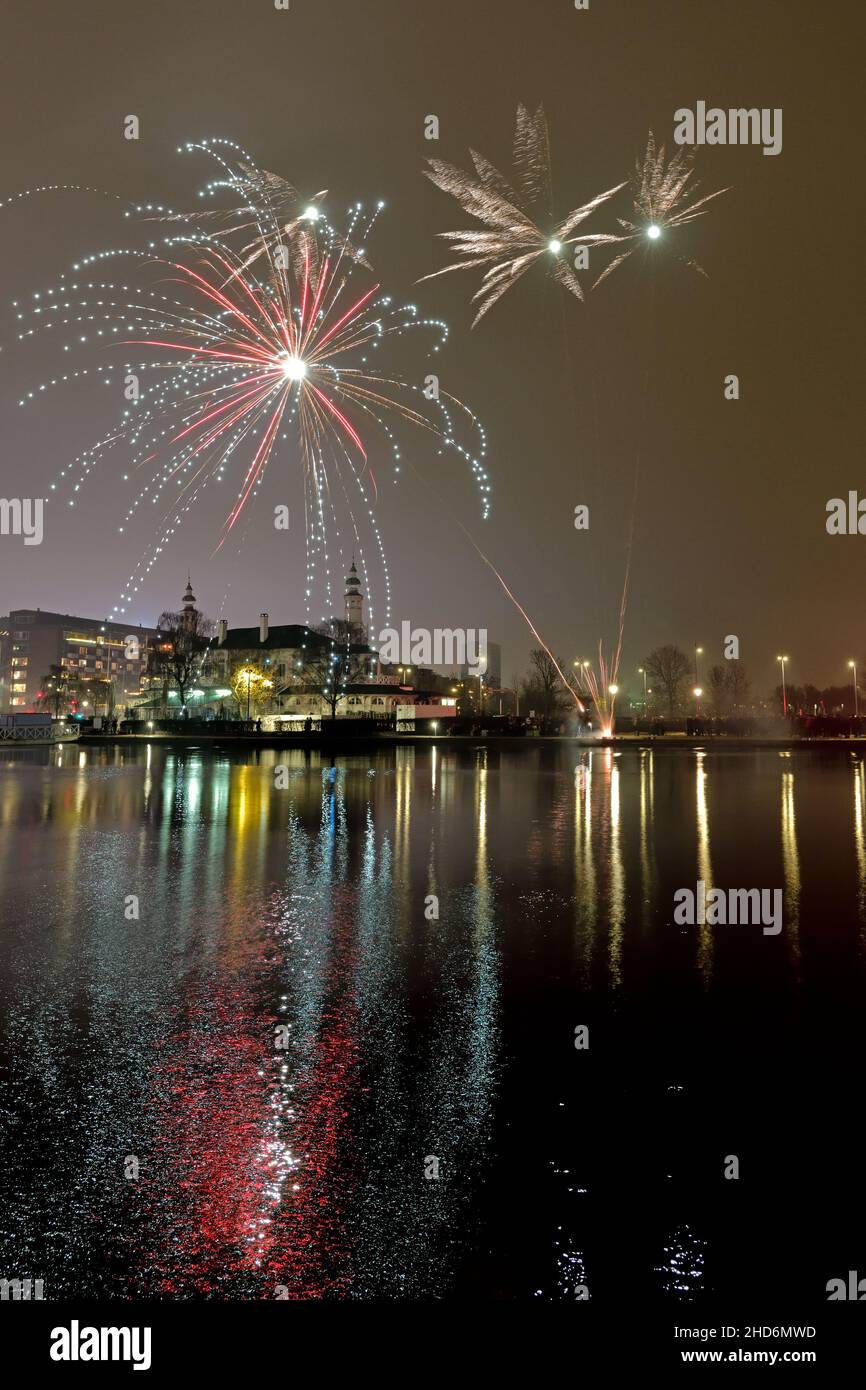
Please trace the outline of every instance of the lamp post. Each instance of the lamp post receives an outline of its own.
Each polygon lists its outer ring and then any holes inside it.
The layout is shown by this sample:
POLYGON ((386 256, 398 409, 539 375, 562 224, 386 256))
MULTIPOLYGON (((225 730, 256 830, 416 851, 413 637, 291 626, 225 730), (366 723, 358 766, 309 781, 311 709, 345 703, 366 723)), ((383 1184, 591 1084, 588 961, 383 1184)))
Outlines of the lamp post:
POLYGON ((789 660, 789 656, 780 656, 776 659, 781 663, 782 677, 783 711, 783 715, 787 716, 788 709, 787 705, 786 682, 786 664, 789 660))
POLYGON ((700 718, 700 700, 703 693, 701 686, 695 686, 693 692, 696 703, 696 718, 700 718))
POLYGON ((856 661, 850 660, 847 665, 853 670, 854 688, 854 701, 855 719, 859 718, 859 703, 857 679, 857 674, 856 661))
POLYGON ((695 643, 694 650, 694 673, 695 685, 697 686, 699 683, 698 656, 703 653, 703 648, 695 643))
POLYGON ((647 686, 647 674, 645 668, 642 667, 637 669, 643 677, 644 695, 644 709, 645 715, 647 708, 647 697, 648 693, 647 686))

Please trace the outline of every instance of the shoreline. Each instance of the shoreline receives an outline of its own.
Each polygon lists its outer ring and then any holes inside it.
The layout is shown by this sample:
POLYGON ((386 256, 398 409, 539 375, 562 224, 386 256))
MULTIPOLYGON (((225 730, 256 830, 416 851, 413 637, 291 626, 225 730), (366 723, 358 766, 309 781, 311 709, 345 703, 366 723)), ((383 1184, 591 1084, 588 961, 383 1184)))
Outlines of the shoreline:
POLYGON ((451 735, 419 733, 325 734, 318 732, 306 734, 185 734, 153 731, 146 734, 119 734, 84 733, 74 743, 90 747, 162 743, 190 747, 292 748, 347 752, 398 746, 424 745, 490 747, 572 746, 580 749, 633 747, 642 748, 719 748, 787 750, 828 747, 866 750, 866 736, 787 737, 755 736, 698 736, 681 734, 649 735, 622 734, 606 738, 584 738, 566 735, 519 737, 500 735, 451 735))

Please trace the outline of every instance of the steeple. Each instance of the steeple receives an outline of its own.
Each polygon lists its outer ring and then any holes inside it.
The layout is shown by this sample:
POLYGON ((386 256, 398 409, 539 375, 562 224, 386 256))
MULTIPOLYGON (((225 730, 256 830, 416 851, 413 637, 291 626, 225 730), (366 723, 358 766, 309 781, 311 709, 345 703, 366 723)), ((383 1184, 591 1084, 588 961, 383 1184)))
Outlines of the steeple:
POLYGON ((345 604, 345 615, 347 624, 360 629, 363 624, 363 596, 360 589, 360 580, 356 568, 354 557, 346 581, 345 604))
POLYGON ((188 582, 186 590, 183 597, 183 602, 182 619, 185 624, 190 625, 194 624, 194 616, 196 612, 196 599, 192 590, 191 577, 188 571, 188 582))

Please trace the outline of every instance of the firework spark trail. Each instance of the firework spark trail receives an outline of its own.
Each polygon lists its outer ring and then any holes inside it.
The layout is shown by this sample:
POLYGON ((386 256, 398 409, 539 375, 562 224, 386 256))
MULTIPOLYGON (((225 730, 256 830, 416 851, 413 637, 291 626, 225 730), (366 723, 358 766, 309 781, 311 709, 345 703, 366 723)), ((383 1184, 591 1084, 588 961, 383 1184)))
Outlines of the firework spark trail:
MULTIPOLYGON (((584 297, 579 278, 561 253, 568 246, 602 246, 619 240, 618 236, 603 233, 575 234, 581 223, 625 186, 622 182, 569 213, 565 219, 554 225, 552 210, 552 179, 549 131, 542 107, 532 114, 522 104, 518 109, 513 149, 514 183, 509 182, 487 159, 471 150, 475 178, 440 160, 431 160, 427 176, 437 186, 454 197, 465 210, 489 230, 444 233, 460 259, 426 279, 461 268, 488 267, 474 299, 482 301, 473 326, 531 266, 544 258, 553 279, 580 300, 584 297)), ((583 704, 528 615, 491 561, 486 557, 465 527, 464 531, 549 656, 582 714, 586 710, 583 704)), ((576 427, 578 412, 564 303, 560 300, 570 396, 576 427)), ((617 672, 621 650, 628 580, 627 570, 620 610, 620 627, 613 670, 617 672)), ((606 696, 599 704, 599 685, 594 679, 591 691, 602 716, 606 708, 606 696)), ((600 671, 607 671, 600 642, 599 647, 600 671)))
MULTIPOLYGON (((616 255, 593 284, 593 289, 609 276, 641 247, 651 246, 666 234, 680 229, 706 213, 706 204, 730 190, 720 189, 696 199, 698 185, 692 182, 696 152, 695 147, 683 147, 668 161, 664 145, 658 148, 650 130, 644 157, 637 161, 631 184, 634 220, 617 218, 627 235, 609 239, 630 244, 628 249, 616 255)), ((675 259, 702 275, 707 274, 695 260, 671 250, 675 259)))
POLYGON ((538 631, 525 609, 510 588, 501 574, 493 563, 482 550, 464 524, 457 519, 458 524, 482 560, 494 574, 505 593, 526 622, 531 631, 543 649, 550 658, 565 687, 574 699, 576 706, 581 713, 585 713, 585 707, 578 694, 563 671, 552 652, 538 631))
MULTIPOLYGON (((728 190, 724 188, 696 199, 698 185, 692 182, 696 152, 693 148, 682 148, 668 162, 664 145, 658 148, 650 130, 643 159, 637 161, 632 187, 634 215, 638 220, 617 219, 627 233, 619 241, 634 244, 614 257, 594 283, 593 289, 641 248, 652 248, 667 234, 682 228, 706 213, 706 205, 728 190)), ((617 641, 609 672, 599 643, 599 679, 588 669, 588 677, 591 691, 598 707, 599 696, 604 699, 605 691, 617 685, 624 631, 642 467, 642 449, 640 444, 636 453, 634 477, 626 547, 626 562, 621 600, 617 641)), ((650 358, 647 354, 643 377, 639 439, 644 440, 649 401, 650 358)), ((665 246, 666 253, 703 276, 707 274, 695 260, 665 246)), ((654 318, 654 280, 650 272, 649 290, 648 338, 652 343, 654 318)), ((612 732, 615 694, 611 696, 609 726, 612 732)))
POLYGON ((579 299, 585 298, 580 280, 563 253, 566 247, 603 245, 620 240, 616 235, 602 233, 576 234, 576 229, 595 211, 625 186, 622 182, 577 207, 556 223, 552 211, 549 131, 542 106, 532 114, 521 103, 518 107, 513 148, 514 184, 478 152, 469 150, 476 172, 472 175, 445 161, 431 158, 425 177, 453 197, 467 213, 488 229, 440 233, 459 259, 422 279, 431 279, 455 270, 487 267, 474 300, 481 302, 472 327, 528 270, 542 260, 557 283, 579 299))
MULTIPOLYGON (((654 246, 663 235, 680 229, 706 212, 706 205, 726 190, 722 189, 699 198, 693 178, 695 149, 681 149, 668 161, 664 147, 657 148, 651 131, 643 158, 638 160, 630 186, 635 220, 617 218, 626 235, 603 233, 574 235, 575 229, 588 215, 627 185, 623 182, 574 211, 555 229, 542 231, 541 220, 551 229, 552 182, 549 133, 542 107, 533 114, 519 106, 514 144, 515 177, 512 185, 491 163, 471 150, 475 177, 441 160, 430 160, 426 176, 487 229, 443 234, 459 258, 434 276, 462 268, 487 267, 475 301, 482 301, 473 326, 535 262, 545 256, 554 279, 579 299, 585 298, 579 280, 560 254, 566 245, 603 246, 628 245, 628 249, 618 252, 595 281, 594 288, 643 246, 654 246)), ((637 450, 616 641, 610 661, 599 640, 597 674, 587 662, 582 668, 606 732, 611 732, 628 599, 641 469, 641 451, 637 450)), ((578 414, 570 342, 562 299, 562 322, 569 386, 576 433, 578 414)), ((528 617, 489 560, 476 548, 528 622, 528 617)), ((698 263, 672 249, 669 254, 704 275, 698 263)), ((642 416, 647 415, 648 367, 644 377, 642 416)), ((596 436, 600 463, 600 449, 596 408, 596 436)))
MULTIPOLYGON (((80 343, 151 350, 154 355, 139 362, 99 360, 98 368, 76 367, 26 393, 23 405, 51 387, 143 376, 148 386, 116 428, 60 469, 59 485, 76 494, 109 452, 124 444, 125 481, 140 474, 143 479, 118 530, 123 531, 144 515, 144 503, 163 504, 162 531, 133 568, 113 612, 124 613, 194 503, 198 505, 208 485, 224 481, 240 466, 240 487, 226 516, 218 550, 252 502, 287 438, 293 440, 303 482, 307 537, 306 601, 324 564, 326 592, 330 595, 329 530, 337 525, 335 502, 346 503, 358 554, 364 554, 361 526, 371 532, 384 576, 387 618, 391 592, 385 554, 371 499, 380 490, 371 463, 370 429, 383 438, 400 474, 400 424, 427 430, 442 450, 454 450, 469 464, 486 518, 490 504, 483 431, 467 407, 462 422, 476 429, 475 448, 412 379, 375 365, 374 357, 393 337, 415 331, 434 334, 437 353, 448 336, 442 321, 419 316, 415 305, 395 306, 376 280, 363 288, 353 283, 359 267, 369 271, 363 245, 384 204, 365 212, 359 202, 349 210, 347 232, 338 232, 324 214, 319 193, 301 211, 301 196, 283 179, 256 169, 248 154, 228 140, 186 146, 216 159, 222 174, 206 191, 232 194, 234 208, 182 213, 149 203, 126 212, 147 222, 181 222, 181 230, 143 248, 131 246, 90 254, 35 301, 32 324, 18 339, 52 331, 67 352, 80 343), (108 262, 125 260, 151 275, 150 283, 91 277, 108 262), (359 501, 353 509, 348 496, 356 488, 359 501)), ((372 611, 371 575, 365 579, 372 611)))

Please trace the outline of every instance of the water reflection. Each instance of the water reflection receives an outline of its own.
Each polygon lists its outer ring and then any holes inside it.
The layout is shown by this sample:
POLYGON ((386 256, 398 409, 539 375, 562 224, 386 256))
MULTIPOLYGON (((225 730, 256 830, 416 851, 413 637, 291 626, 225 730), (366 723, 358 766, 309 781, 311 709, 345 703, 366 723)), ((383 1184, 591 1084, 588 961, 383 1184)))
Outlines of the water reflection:
MULTIPOLYGON (((866 828, 866 782, 863 762, 859 759, 853 763, 854 823, 854 833, 858 880, 858 904, 861 923, 866 929, 866 828)), ((866 941, 866 935, 861 935, 861 942, 866 941)))
POLYGON ((582 968, 585 973, 591 961, 594 925, 596 920, 597 897, 594 855, 593 818, 593 754, 589 753, 576 767, 574 778, 574 878, 573 894, 582 968))
POLYGON ((784 920, 791 952, 796 964, 800 963, 800 942, 799 938, 801 881, 794 795, 794 769, 785 769, 782 774, 781 815, 781 827, 784 882, 784 920))
POLYGON ((654 817, 654 750, 645 748, 640 750, 639 834, 640 838, 641 900, 642 925, 646 928, 651 920, 652 905, 656 892, 655 880, 656 868, 652 832, 654 817))
POLYGON ((606 779, 609 795, 610 836, 609 841, 609 963, 611 980, 615 987, 622 983, 622 949, 626 907, 624 870, 621 848, 620 770, 618 764, 619 755, 609 748, 604 753, 606 779))
MULTIPOLYGON (((707 800, 707 776, 705 762, 705 749, 695 749, 697 847, 698 879, 705 883, 705 894, 709 894, 713 886, 713 875, 710 851, 710 833, 707 800)), ((712 974, 713 960, 713 927, 704 923, 699 928, 698 953, 698 967, 705 983, 709 983, 712 974)))
MULTIPOLYGON (((604 1253, 627 1189, 623 1134, 664 1132, 651 1098, 698 1055, 729 1058, 727 1026, 754 974, 737 966, 760 941, 762 1027, 780 1029, 778 962, 759 937, 711 927, 671 931, 671 885, 750 882, 781 853, 788 937, 799 957, 825 866, 809 854, 809 805, 821 805, 822 853, 838 906, 821 928, 814 988, 855 986, 846 949, 862 949, 866 919, 866 794, 862 762, 848 766, 803 758, 783 768, 771 752, 738 764, 726 752, 531 747, 514 748, 429 746, 350 757, 264 748, 237 758, 169 748, 36 750, 0 757, 0 889, 4 900, 3 1041, 9 1068, 0 1132, 6 1152, 0 1259, 52 1272, 52 1293, 172 1297, 444 1297, 458 1288, 542 1290, 545 1297, 573 1297, 592 1272, 593 1294, 616 1283, 604 1253), (482 1251, 506 1262, 515 1242, 528 1271, 519 1281, 483 1267, 482 1251), (589 1018, 594 1043, 575 1071, 574 1023, 589 1018), (670 1067, 654 1049, 657 1020, 671 1028, 670 1067), (555 1129, 549 1115, 568 1099, 568 1125, 555 1129), (525 1229, 519 1243, 512 1230, 517 1190, 525 1229), (139 917, 124 916, 130 894, 139 900, 139 917), (140 1176, 124 1177, 131 1156, 140 1176)), ((660 1212, 633 1262, 620 1231, 609 1243, 625 1281, 682 1298, 704 1278, 705 1225, 660 1212)), ((714 1074, 708 1065, 692 1093, 710 1108, 714 1074)))

